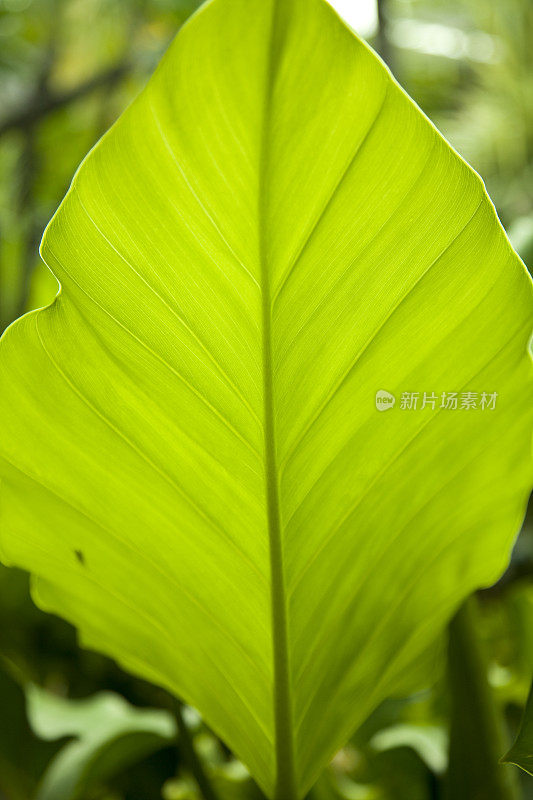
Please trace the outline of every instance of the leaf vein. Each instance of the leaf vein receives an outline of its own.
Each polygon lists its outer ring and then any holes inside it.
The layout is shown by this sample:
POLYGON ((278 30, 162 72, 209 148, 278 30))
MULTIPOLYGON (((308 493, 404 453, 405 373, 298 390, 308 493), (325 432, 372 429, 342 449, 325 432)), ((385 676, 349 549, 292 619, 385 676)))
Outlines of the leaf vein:
POLYGON ((38 327, 38 315, 35 319, 36 331, 43 350, 57 371, 76 396, 117 436, 121 439, 150 467, 171 486, 213 531, 217 531, 220 535, 237 553, 259 577, 263 582, 265 578, 257 566, 242 549, 239 545, 218 522, 189 495, 187 491, 163 470, 138 446, 111 421, 106 415, 96 408, 83 393, 76 387, 72 381, 61 368, 50 353, 45 344, 38 327))
POLYGON ((327 407, 342 388, 364 354, 369 347, 376 342, 384 330, 386 325, 403 304, 407 301, 414 290, 463 233, 476 215, 482 204, 484 198, 481 198, 473 213, 461 229, 439 254, 419 276, 388 313, 378 327, 361 348, 347 369, 341 376, 306 425, 282 461, 280 468, 283 472, 303 441, 327 407))

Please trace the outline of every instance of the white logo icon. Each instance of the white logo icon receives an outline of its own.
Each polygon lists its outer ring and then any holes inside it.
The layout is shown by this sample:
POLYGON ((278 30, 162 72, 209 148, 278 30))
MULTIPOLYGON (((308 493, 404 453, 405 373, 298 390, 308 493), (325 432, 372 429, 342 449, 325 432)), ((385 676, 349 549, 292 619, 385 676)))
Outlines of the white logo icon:
POLYGON ((395 401, 395 396, 392 394, 384 390, 379 390, 376 394, 375 401, 376 407, 378 411, 386 411, 394 407, 395 401))

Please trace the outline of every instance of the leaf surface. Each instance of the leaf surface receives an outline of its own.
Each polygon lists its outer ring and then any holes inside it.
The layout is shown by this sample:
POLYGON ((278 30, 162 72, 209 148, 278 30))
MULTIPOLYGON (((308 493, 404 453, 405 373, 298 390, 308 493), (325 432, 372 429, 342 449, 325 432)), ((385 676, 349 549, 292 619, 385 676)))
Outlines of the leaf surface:
POLYGON ((122 665, 171 690, 195 707, 244 762, 268 796, 283 800, 302 797, 334 751, 383 699, 401 684, 465 595, 501 574, 522 515, 531 476, 531 365, 526 350, 533 304, 530 280, 506 238, 480 180, 446 143, 374 55, 321 0, 211 0, 183 27, 148 86, 86 159, 44 237, 41 254, 63 287, 53 306, 21 318, 5 335, 0 348, 0 454, 2 557, 33 572, 36 602, 76 623, 85 644, 114 656, 122 665), (498 393, 494 410, 440 408, 441 392, 498 393), (378 390, 393 392, 398 402, 384 414, 375 408, 378 390), (402 392, 420 392, 418 410, 401 408, 402 392), (437 394, 436 406, 420 408, 423 392, 437 394))

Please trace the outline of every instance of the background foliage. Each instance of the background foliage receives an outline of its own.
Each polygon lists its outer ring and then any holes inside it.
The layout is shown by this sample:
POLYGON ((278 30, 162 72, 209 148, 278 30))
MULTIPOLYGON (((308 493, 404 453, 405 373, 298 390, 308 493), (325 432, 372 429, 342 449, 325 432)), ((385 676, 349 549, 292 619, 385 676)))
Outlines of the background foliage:
MULTIPOLYGON (((0 0, 0 330, 26 310, 48 303, 56 292, 55 281, 37 257, 38 240, 80 160, 143 84, 178 27, 194 9, 197 0, 0 0)), ((47 796, 51 770, 60 773, 66 743, 73 740, 87 755, 75 786, 64 789, 63 797, 114 800, 197 798, 186 747, 172 740, 176 727, 174 703, 164 692, 127 675, 102 656, 79 650, 70 625, 38 611, 29 600, 27 577, 16 570, 0 569, 0 798, 15 800, 47 796), (88 698, 105 689, 116 693, 135 705, 165 710, 156 732, 119 702, 124 718, 109 726, 109 704, 94 700, 87 713, 100 734, 98 741, 87 741, 82 730, 57 723, 63 719, 59 697, 88 698), (29 684, 43 687, 56 697, 45 696, 29 684)), ((533 33, 533 4, 526 0, 389 0, 380 4, 380 24, 369 38, 402 84, 460 152, 479 171, 516 248, 530 269, 533 265, 533 33)), ((433 689, 412 698, 387 702, 337 756, 313 794, 317 798, 423 800, 445 796, 450 702, 443 670, 433 689)), ((489 657, 488 679, 505 711, 510 737, 516 731, 527 696, 533 662, 533 521, 530 513, 516 547, 511 567, 496 587, 481 593, 478 625, 489 657)), ((222 799, 258 797, 244 770, 188 710, 184 718, 222 799)), ((523 776, 521 789, 524 798, 533 798, 533 780, 523 776)))

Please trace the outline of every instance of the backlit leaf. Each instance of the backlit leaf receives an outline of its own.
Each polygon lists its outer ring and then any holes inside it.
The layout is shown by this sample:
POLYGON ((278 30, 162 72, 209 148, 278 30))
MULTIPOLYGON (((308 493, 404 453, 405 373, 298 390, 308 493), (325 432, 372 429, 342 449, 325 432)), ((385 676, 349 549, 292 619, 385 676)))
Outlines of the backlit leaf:
POLYGON ((0 347, 0 455, 2 559, 32 571, 36 601, 78 625, 83 642, 194 704, 250 771, 267 795, 282 800, 303 797, 335 750, 385 697, 400 686, 464 597, 501 574, 522 515, 531 477, 531 364, 527 349, 533 303, 531 282, 509 244, 479 179, 406 96, 374 54, 346 27, 323 0, 211 0, 183 27, 148 86, 86 159, 44 237, 41 254, 63 287, 52 307, 23 317, 8 330, 0 347), (380 390, 395 396, 395 405, 378 411, 375 398, 380 390), (442 394, 456 392, 459 408, 442 407, 442 394), (405 408, 402 393, 418 393, 417 408, 405 408))

